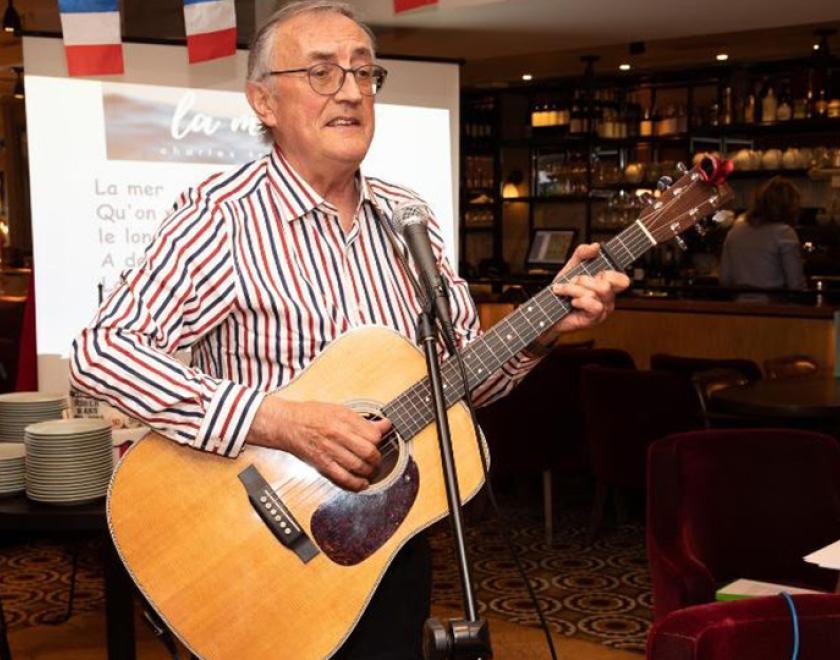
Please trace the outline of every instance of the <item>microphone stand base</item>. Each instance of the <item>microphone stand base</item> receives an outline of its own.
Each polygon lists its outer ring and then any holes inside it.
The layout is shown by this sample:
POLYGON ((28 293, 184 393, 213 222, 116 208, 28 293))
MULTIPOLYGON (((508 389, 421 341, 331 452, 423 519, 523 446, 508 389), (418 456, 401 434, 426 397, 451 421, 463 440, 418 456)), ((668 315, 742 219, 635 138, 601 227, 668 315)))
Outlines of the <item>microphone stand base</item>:
POLYGON ((489 627, 485 619, 479 618, 474 621, 462 619, 451 619, 445 622, 433 617, 426 620, 423 631, 423 655, 426 660, 447 660, 451 659, 466 660, 487 659, 492 658, 492 651, 490 642, 489 627))

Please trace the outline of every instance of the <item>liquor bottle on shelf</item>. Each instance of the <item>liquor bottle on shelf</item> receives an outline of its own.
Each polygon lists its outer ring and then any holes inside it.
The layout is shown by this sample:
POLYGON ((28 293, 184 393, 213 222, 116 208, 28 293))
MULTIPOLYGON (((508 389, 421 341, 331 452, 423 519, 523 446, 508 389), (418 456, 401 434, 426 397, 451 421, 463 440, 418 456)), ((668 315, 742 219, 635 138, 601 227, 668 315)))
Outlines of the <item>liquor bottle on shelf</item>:
POLYGON ((822 118, 827 116, 828 104, 826 89, 823 86, 819 91, 814 105, 815 111, 815 116, 822 118))
POLYGON ((569 130, 571 134, 581 134, 586 132, 588 124, 582 102, 579 90, 575 90, 574 100, 571 111, 570 124, 570 128, 569 130))
POLYGON ((686 106, 681 103, 678 107, 676 117, 676 132, 679 134, 685 134, 688 130, 688 115, 686 106))
POLYGON ((776 114, 778 103, 772 84, 768 82, 765 88, 761 101, 761 120, 764 124, 776 121, 776 114))
POLYGON ((726 85, 723 91, 723 97, 721 111, 721 124, 725 126, 731 125, 733 122, 733 110, 732 89, 731 85, 726 85))
POLYGON ((830 93, 828 96, 829 100, 826 113, 829 118, 835 119, 840 118, 840 82, 835 74, 832 81, 830 78, 828 88, 830 93))
POLYGON ((653 135, 654 126, 654 122, 653 118, 654 114, 654 110, 649 106, 644 109, 644 113, 639 124, 639 135, 643 137, 649 137, 653 135))
POLYGON ((801 100, 801 105, 798 101, 794 108, 794 118, 799 119, 808 119, 812 118, 814 111, 814 74, 813 69, 809 69, 807 77, 807 88, 805 93, 805 97, 801 100))
POLYGON ((678 122, 677 109, 672 104, 666 105, 666 107, 662 115, 656 123, 656 135, 661 136, 672 135, 678 132, 678 122))
POLYGON ((742 121, 746 124, 753 124, 756 120, 756 94, 750 93, 745 101, 742 121))
POLYGON ((776 110, 776 121, 789 121, 793 116, 793 103, 789 83, 785 82, 781 89, 776 110))

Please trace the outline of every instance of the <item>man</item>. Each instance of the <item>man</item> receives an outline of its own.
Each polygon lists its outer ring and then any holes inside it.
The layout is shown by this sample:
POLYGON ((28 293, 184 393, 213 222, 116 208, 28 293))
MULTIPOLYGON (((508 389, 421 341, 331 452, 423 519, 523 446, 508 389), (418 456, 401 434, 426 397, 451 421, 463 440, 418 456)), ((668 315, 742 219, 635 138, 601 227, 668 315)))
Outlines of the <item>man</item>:
MULTIPOLYGON (((368 422, 343 406, 321 402, 293 402, 265 394, 286 385, 333 340, 348 329, 367 324, 384 324, 412 339, 419 305, 390 239, 387 225, 397 203, 417 197, 405 188, 363 176, 359 169, 374 133, 374 96, 384 82, 385 72, 374 63, 373 37, 343 2, 295 2, 278 11, 256 35, 250 54, 247 93, 251 106, 274 140, 273 152, 231 174, 213 176, 183 195, 147 250, 143 265, 125 277, 77 340, 70 373, 73 385, 118 407, 176 441, 227 456, 236 456, 245 442, 290 452, 345 489, 363 490, 379 461, 378 443, 390 427, 388 420, 368 422), (182 366, 171 355, 190 346, 192 366, 182 366)), ((428 547, 422 534, 398 553, 359 625, 338 654, 342 657, 419 658, 420 630, 429 610, 430 564, 428 547)), ((555 287, 558 295, 569 296, 576 311, 507 364, 475 392, 476 403, 485 403, 509 391, 551 346, 560 332, 599 323, 612 309, 615 293, 629 285, 624 274, 608 273, 555 287)), ((432 227, 434 248, 451 289, 453 322, 461 347, 478 336, 478 319, 465 282, 457 277, 445 258, 436 225, 432 227)), ((597 246, 580 246, 569 266, 596 255, 597 246)))

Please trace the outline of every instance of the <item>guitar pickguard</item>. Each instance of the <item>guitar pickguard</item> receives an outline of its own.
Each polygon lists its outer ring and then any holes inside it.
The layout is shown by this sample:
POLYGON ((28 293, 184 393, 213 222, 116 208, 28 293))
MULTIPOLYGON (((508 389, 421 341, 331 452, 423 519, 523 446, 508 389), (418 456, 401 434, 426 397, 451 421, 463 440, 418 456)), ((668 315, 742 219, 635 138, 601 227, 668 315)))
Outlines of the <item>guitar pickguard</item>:
POLYGON ((416 464, 410 456, 403 471, 389 487, 377 492, 344 493, 321 505, 314 513, 311 520, 311 532, 321 551, 337 564, 348 566, 358 564, 375 552, 393 535, 412 507, 419 489, 419 472, 416 464))

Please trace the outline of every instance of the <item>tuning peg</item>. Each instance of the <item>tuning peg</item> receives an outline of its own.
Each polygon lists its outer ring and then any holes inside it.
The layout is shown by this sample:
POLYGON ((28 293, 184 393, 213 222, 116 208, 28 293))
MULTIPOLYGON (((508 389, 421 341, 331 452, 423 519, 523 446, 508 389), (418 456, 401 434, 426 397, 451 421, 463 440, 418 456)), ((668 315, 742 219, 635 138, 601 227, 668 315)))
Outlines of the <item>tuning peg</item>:
POLYGON ((705 237, 707 233, 707 231, 706 227, 702 224, 698 223, 694 227, 695 232, 701 237, 705 237))
POLYGON ((732 221, 734 217, 734 213, 730 210, 722 209, 714 213, 711 218, 714 223, 719 224, 724 224, 732 221))
POLYGON ((673 178, 669 176, 665 175, 666 176, 661 176, 658 180, 656 185, 659 190, 663 192, 673 184, 673 178))
POLYGON ((680 175, 684 174, 687 172, 687 168, 685 164, 681 162, 677 162, 675 167, 677 171, 680 175))
POLYGON ((645 192, 639 195, 639 200, 643 205, 648 206, 654 203, 656 197, 647 192, 645 192))
POLYGON ((679 248, 683 251, 687 251, 687 246, 685 242, 681 236, 676 236, 674 240, 679 248))

